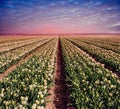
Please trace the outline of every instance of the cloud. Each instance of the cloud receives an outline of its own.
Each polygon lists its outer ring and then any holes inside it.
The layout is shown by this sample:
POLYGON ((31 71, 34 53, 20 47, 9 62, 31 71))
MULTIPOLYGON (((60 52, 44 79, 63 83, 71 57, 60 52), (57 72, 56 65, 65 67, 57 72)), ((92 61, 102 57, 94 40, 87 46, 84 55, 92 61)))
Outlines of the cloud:
MULTIPOLYGON (((21 30, 22 32, 23 28, 26 30, 31 30, 26 28, 29 28, 31 25, 34 31, 35 29, 33 28, 41 28, 41 25, 54 25, 52 24, 56 25, 61 28, 69 28, 65 30, 67 30, 71 27, 73 27, 73 26, 78 29, 78 33, 80 30, 81 26, 88 29, 89 31, 88 27, 91 28, 95 28, 99 29, 95 31, 102 31, 104 32, 102 28, 107 31, 110 29, 111 32, 112 30, 119 31, 120 12, 120 8, 116 1, 108 0, 112 2, 111 3, 106 0, 99 0, 101 1, 95 0, 69 0, 24 0, 18 1, 20 0, 5 0, 1 2, 0 3, 0 22, 2 22, 2 31, 3 29, 7 31, 9 26, 10 27, 13 28, 18 28, 20 32, 21 30)), ((115 0, 117 1, 119 0, 115 0)))
POLYGON ((112 27, 110 27, 110 29, 111 31, 120 32, 120 25, 116 25, 112 27))
POLYGON ((109 27, 120 27, 120 22, 117 23, 113 24, 109 27))

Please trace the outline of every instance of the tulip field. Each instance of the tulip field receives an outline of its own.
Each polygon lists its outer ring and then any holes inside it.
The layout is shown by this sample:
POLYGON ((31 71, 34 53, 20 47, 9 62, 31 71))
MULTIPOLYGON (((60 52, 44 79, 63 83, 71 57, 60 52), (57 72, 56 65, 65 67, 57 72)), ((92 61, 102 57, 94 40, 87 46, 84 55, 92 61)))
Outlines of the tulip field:
POLYGON ((108 36, 101 37, 93 36, 95 37, 81 36, 71 36, 67 35, 65 36, 41 36, 33 37, 35 36, 25 37, 0 37, 0 109, 120 109, 120 37, 108 36), (58 88, 57 93, 56 88, 58 88))

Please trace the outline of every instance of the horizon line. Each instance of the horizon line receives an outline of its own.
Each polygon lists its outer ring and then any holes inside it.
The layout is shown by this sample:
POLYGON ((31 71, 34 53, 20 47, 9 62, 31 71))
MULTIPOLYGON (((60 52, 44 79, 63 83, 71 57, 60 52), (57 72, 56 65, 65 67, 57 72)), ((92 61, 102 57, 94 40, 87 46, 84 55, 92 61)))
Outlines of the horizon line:
POLYGON ((120 33, 44 33, 36 34, 22 33, 0 33, 0 36, 4 35, 8 35, 8 36, 12 35, 16 36, 21 35, 28 35, 32 36, 39 35, 120 35, 120 33))

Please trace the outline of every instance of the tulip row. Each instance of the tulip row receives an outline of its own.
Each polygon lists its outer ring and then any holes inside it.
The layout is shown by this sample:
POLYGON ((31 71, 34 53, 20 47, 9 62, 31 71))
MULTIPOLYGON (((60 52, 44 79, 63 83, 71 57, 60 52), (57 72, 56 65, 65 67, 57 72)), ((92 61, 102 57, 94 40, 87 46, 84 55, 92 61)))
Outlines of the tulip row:
POLYGON ((50 38, 47 38, 47 39, 39 41, 39 42, 34 43, 21 47, 11 51, 5 53, 0 55, 0 73, 4 72, 4 71, 12 65, 19 61, 22 57, 27 56, 25 55, 30 53, 29 52, 40 46, 46 42, 50 40, 50 38))
POLYGON ((1 47, 13 44, 14 42, 27 40, 32 39, 34 38, 32 38, 28 37, 30 38, 22 37, 15 37, 17 38, 13 37, 6 37, 2 36, 4 37, 0 37, 0 47, 1 47))
POLYGON ((37 50, 36 53, 36 54, 22 64, 13 71, 6 77, 2 78, 4 79, 0 81, 0 107, 3 109, 29 109, 27 108, 34 109, 44 109, 46 101, 46 96, 48 96, 48 91, 51 86, 53 82, 54 64, 56 62, 54 62, 56 43, 56 39, 54 39, 41 47, 38 52, 37 50))
POLYGON ((13 50, 19 47, 21 47, 29 44, 34 43, 38 41, 42 40, 42 38, 37 38, 33 39, 25 39, 27 40, 23 39, 25 40, 20 40, 19 42, 19 40, 12 42, 11 43, 11 44, 4 43, 7 45, 2 46, 0 50, 0 54, 1 54, 7 51, 10 52, 8 51, 13 50))
POLYGON ((119 45, 120 47, 120 38, 118 37, 114 37, 114 36, 111 38, 102 38, 104 39, 100 40, 101 42, 113 45, 117 45, 115 46, 119 45))
POLYGON ((95 61, 87 54, 81 50, 76 46, 70 42, 65 39, 61 39, 62 50, 65 66, 66 78, 66 82, 68 83, 71 100, 71 103, 68 105, 71 105, 75 107, 77 109, 116 109, 120 108, 120 81, 116 75, 112 74, 112 72, 106 69, 99 63, 95 61))
MULTIPOLYGON (((120 45, 111 45, 111 44, 107 44, 101 41, 101 42, 98 42, 91 39, 91 40, 88 40, 88 39, 79 39, 79 40, 84 42, 88 44, 92 44, 92 45, 98 46, 98 47, 104 48, 104 49, 107 49, 107 50, 112 50, 112 51, 120 54, 120 45)), ((78 40, 78 39, 77 39, 78 40)), ((114 39, 113 40, 114 40, 114 39)))
MULTIPOLYGON (((92 41, 96 42, 110 45, 115 46, 116 46, 120 45, 120 38, 118 37, 111 37, 113 38, 107 37, 109 38, 105 37, 94 37, 90 38, 86 37, 85 39, 85 37, 81 39, 86 40, 93 42, 92 41)), ((78 38, 77 37, 77 39, 78 39, 78 38)))
POLYGON ((92 45, 88 44, 78 40, 68 38, 70 39, 67 40, 69 40, 77 46, 88 53, 94 57, 99 61, 102 63, 104 63, 104 64, 112 69, 117 72, 120 72, 120 54, 118 54, 114 52, 110 51, 112 50, 108 50, 92 45))

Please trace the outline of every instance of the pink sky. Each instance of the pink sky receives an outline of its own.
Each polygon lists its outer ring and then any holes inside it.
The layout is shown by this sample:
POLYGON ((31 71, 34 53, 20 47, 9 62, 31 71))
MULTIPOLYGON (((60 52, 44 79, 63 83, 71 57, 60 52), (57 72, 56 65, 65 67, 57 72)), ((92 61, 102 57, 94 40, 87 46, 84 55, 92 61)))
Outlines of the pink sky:
POLYGON ((120 33, 120 10, 119 5, 117 1, 111 0, 111 3, 106 0, 97 1, 97 0, 93 1, 69 0, 51 0, 53 1, 45 0, 36 0, 37 2, 33 0, 29 0, 29 2, 26 0, 21 1, 13 0, 6 0, 6 2, 2 1, 0 5, 2 10, 0 14, 0 33, 15 33, 20 34, 18 33, 33 34, 44 34, 48 33, 48 34, 71 33, 120 33))

